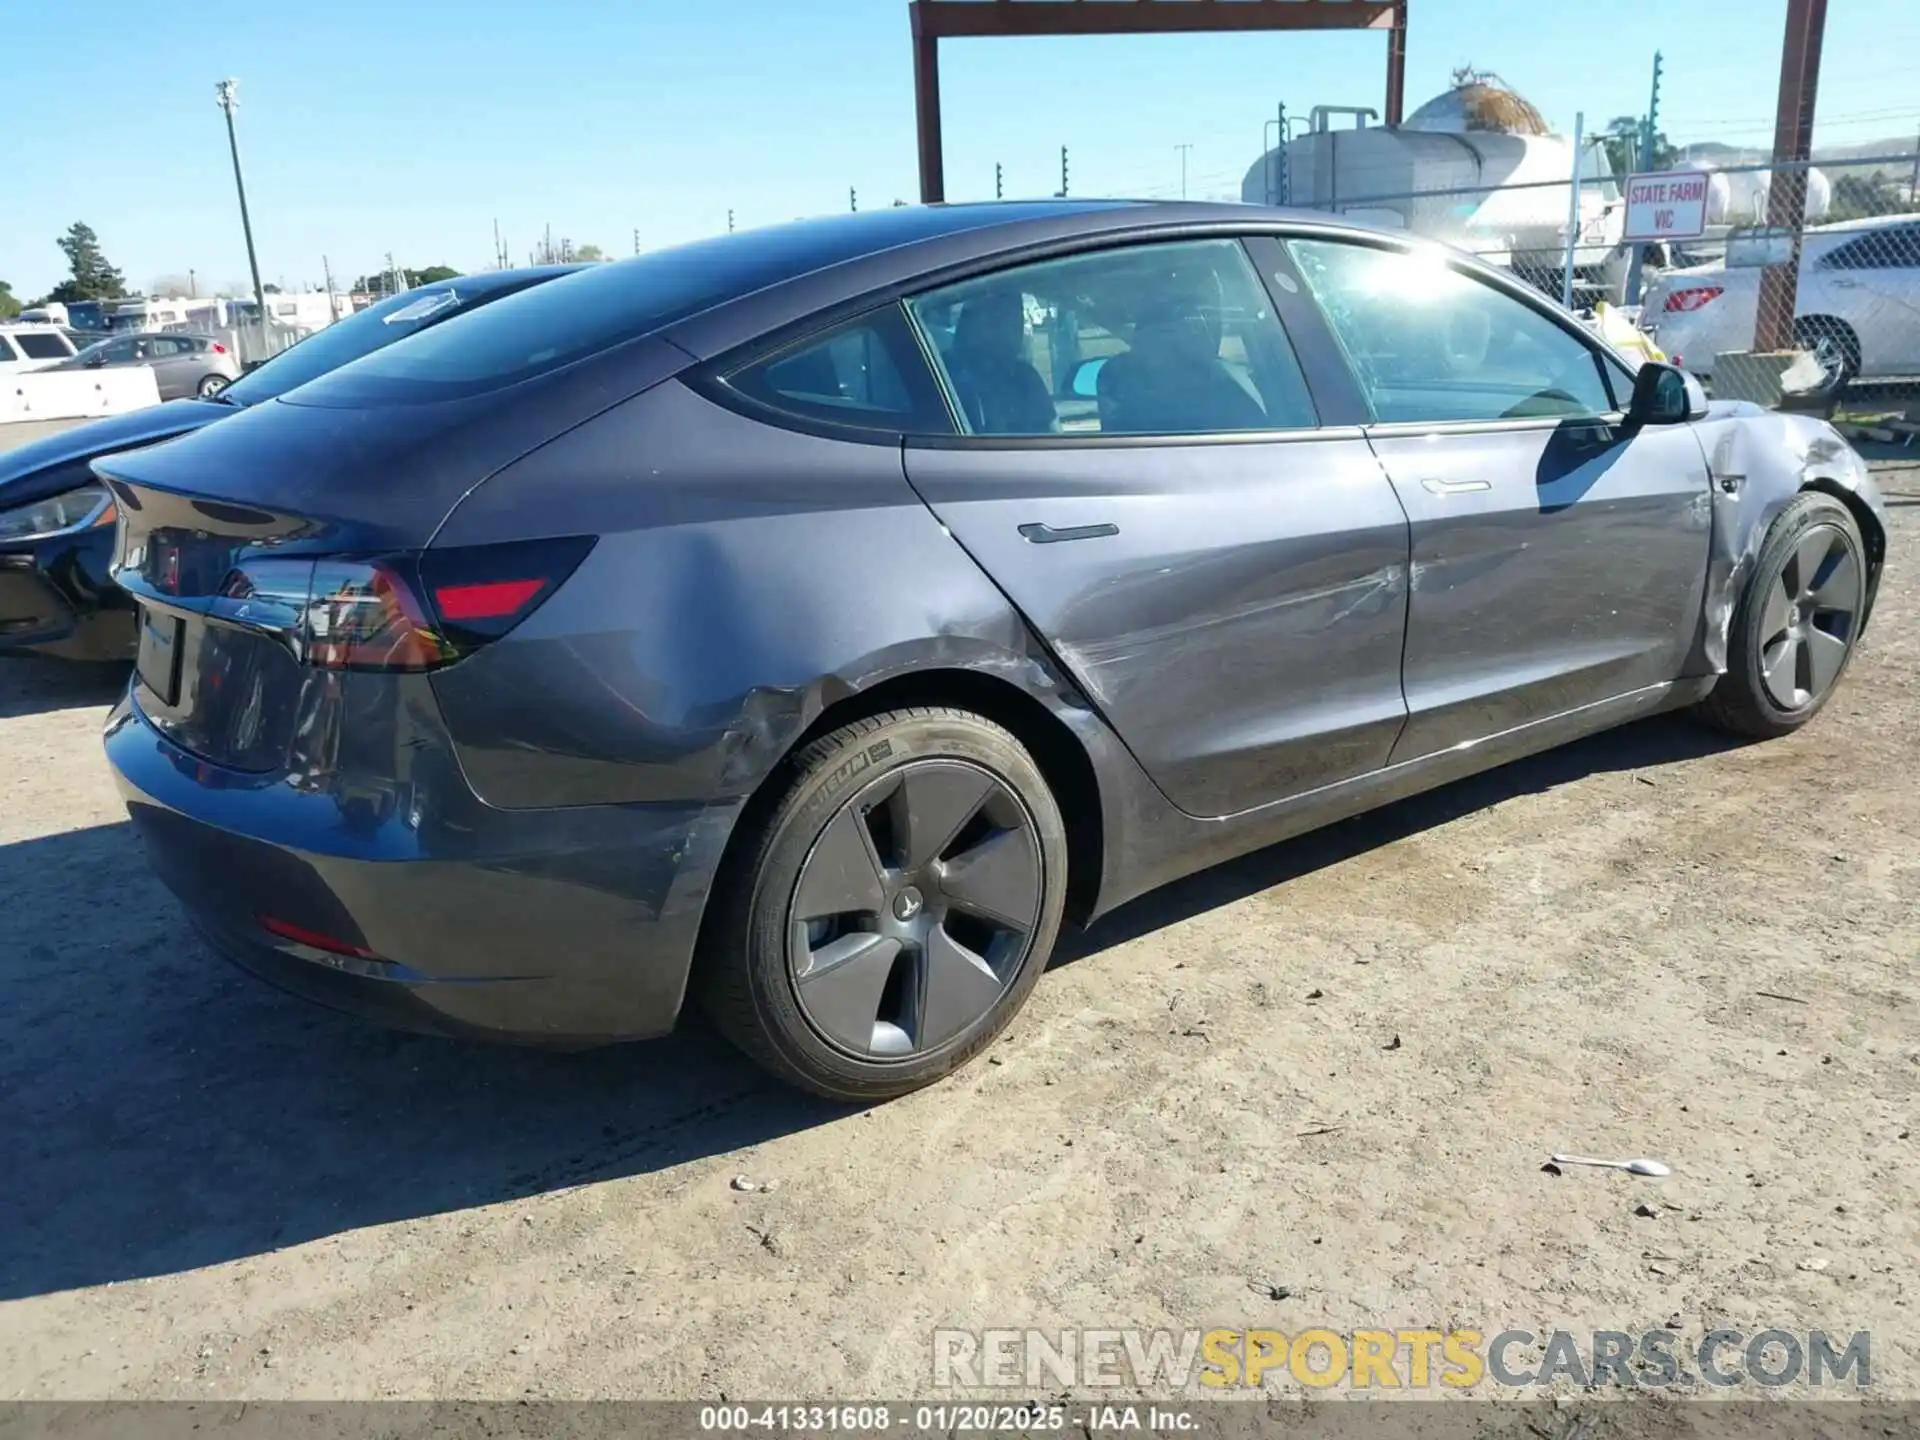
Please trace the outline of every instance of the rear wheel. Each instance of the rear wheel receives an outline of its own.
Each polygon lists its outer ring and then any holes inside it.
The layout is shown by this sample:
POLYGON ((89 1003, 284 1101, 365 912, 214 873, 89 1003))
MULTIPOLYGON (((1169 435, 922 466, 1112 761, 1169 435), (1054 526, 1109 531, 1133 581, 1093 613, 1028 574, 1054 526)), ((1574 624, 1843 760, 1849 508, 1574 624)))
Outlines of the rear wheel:
POLYGON ((1032 757, 1009 731, 969 711, 915 707, 852 722, 802 750, 779 800, 731 857, 712 898, 702 971, 705 1006, 722 1032, 777 1076, 831 1098, 861 1102, 890 1098, 929 1084, 972 1058, 1006 1026, 1037 982, 1058 935, 1067 879, 1065 831, 1057 804, 1032 757))
POLYGON ((230 383, 227 377, 217 374, 208 374, 197 383, 196 392, 200 398, 210 399, 219 395, 230 383))
POLYGON ((1728 635, 1728 669, 1698 710, 1704 720, 1738 734, 1768 739, 1793 732, 1817 714, 1839 683, 1852 656, 1866 605, 1867 570, 1858 525, 1844 504, 1821 492, 1802 492, 1775 520, 1735 609, 1728 635))

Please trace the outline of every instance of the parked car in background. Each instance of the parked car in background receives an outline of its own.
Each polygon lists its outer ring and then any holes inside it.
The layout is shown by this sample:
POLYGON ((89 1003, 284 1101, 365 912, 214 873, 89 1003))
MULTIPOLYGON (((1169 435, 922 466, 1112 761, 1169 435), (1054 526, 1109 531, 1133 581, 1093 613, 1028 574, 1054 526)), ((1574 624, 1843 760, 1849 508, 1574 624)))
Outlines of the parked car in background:
MULTIPOLYGON (((1896 215, 1811 228, 1805 232, 1793 329, 1796 343, 1820 359, 1830 382, 1843 378, 1872 381, 1920 375, 1920 218, 1896 215)), ((1713 263, 1664 273, 1650 289, 1643 306, 1642 323, 1671 361, 1710 380, 1717 354, 1752 348, 1763 269, 1713 263)))
POLYGON ((1658 361, 1633 366, 1539 291, 1453 251, 1312 214, 1236 206, 1053 201, 886 209, 731 235, 588 269, 382 351, 188 440, 95 462, 120 509, 115 574, 143 609, 136 678, 107 723, 104 746, 151 863, 216 946, 288 990, 407 1026, 570 1047, 664 1033, 690 997, 775 1075, 842 1100, 874 1101, 925 1085, 979 1054, 1024 1004, 1061 933, 1156 886, 1236 854, 1631 719, 1684 706, 1749 737, 1793 732, 1833 695, 1869 617, 1885 552, 1884 508, 1864 463, 1823 421, 1707 399, 1697 379, 1658 361))
POLYGON ((237 357, 224 343, 211 337, 191 334, 141 334, 119 336, 98 341, 55 367, 62 370, 114 368, 143 365, 153 368, 160 397, 163 401, 195 396, 208 400, 217 395, 242 373, 237 357))
POLYGON ((73 357, 77 348, 61 326, 48 323, 0 324, 0 374, 18 373, 51 368, 73 357))
MULTIPOLYGON (((11 649, 55 657, 98 660, 130 660, 136 651, 133 603, 109 578, 115 509, 87 465, 105 454, 165 441, 255 408, 343 364, 465 312, 565 274, 578 267, 555 266, 486 273, 434 283, 401 293, 322 330, 259 366, 208 399, 182 399, 99 420, 0 453, 0 651, 11 649)), ((165 340, 168 336, 113 337, 165 340)))

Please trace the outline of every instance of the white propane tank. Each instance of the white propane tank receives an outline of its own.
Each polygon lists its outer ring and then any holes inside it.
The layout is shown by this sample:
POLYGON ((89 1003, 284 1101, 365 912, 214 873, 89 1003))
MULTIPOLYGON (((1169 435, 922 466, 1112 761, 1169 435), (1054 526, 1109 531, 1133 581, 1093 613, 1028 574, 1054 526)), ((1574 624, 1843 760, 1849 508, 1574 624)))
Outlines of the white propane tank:
MULTIPOLYGON (((1772 176, 1768 171, 1721 171, 1710 162, 1686 162, 1679 168, 1709 175, 1707 223, 1711 230, 1766 225, 1772 176)), ((1808 172, 1805 224, 1819 223, 1830 212, 1833 184, 1823 172, 1813 169, 1808 172)))

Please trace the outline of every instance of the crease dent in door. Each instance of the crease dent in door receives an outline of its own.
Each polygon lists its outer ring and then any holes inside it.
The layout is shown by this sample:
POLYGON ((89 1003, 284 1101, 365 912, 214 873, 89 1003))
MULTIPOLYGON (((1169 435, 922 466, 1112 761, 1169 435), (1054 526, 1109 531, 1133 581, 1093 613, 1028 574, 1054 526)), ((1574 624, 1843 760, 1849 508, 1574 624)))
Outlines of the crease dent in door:
POLYGON ((1406 627, 1408 517, 1364 439, 1356 433, 1261 443, 1009 448, 911 447, 905 452, 909 479, 938 518, 1009 599, 1173 806, 1198 818, 1232 815, 1383 767, 1407 716, 1399 675, 1406 627), (1117 533, 1072 544, 1032 544, 1020 529, 1040 523, 1059 531, 1109 524, 1117 533))

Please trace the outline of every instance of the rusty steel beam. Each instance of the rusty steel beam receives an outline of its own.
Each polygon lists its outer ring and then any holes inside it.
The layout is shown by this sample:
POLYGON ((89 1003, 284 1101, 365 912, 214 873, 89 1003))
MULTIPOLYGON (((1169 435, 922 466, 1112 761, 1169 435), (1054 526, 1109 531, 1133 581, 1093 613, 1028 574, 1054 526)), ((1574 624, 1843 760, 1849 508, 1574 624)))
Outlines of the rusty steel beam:
POLYGON ((1827 0, 1788 0, 1787 24, 1779 89, 1773 164, 1795 166, 1791 170, 1774 169, 1769 192, 1768 226, 1793 229, 1795 239, 1792 258, 1785 264, 1765 269, 1762 274, 1753 349, 1761 353, 1784 351, 1793 347, 1802 232, 1805 223, 1811 138, 1816 105, 1827 0))
POLYGON ((938 38, 956 38, 1381 29, 1393 27, 1399 6, 1395 0, 911 0, 918 24, 938 38))
POLYGON ((1407 22, 1407 0, 1397 0, 1393 7, 1391 28, 1389 32, 1386 91, 1384 117, 1386 126, 1395 127, 1402 123, 1404 106, 1407 22))
POLYGON ((1401 122, 1404 101, 1406 29, 1409 0, 909 0, 913 36, 917 141, 922 202, 933 203, 945 198, 939 86, 939 40, 946 38, 1005 38, 1192 33, 1276 33, 1339 30, 1386 30, 1389 42, 1385 114, 1388 125, 1401 122))
POLYGON ((928 204, 944 201, 944 165, 939 73, 939 37, 924 25, 922 5, 915 3, 911 7, 914 53, 914 71, 917 139, 921 202, 928 204))

